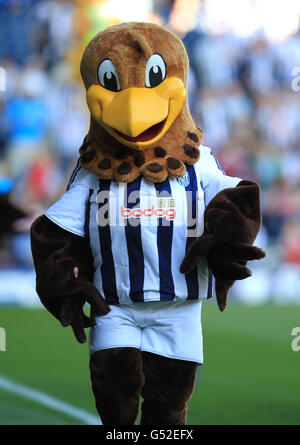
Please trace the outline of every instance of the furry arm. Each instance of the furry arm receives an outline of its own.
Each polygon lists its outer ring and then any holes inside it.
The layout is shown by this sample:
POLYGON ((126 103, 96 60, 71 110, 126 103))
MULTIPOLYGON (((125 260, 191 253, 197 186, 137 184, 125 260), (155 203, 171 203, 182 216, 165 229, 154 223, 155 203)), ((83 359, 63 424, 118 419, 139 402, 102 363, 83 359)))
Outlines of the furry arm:
POLYGON ((93 269, 92 257, 87 240, 64 230, 42 215, 35 220, 31 227, 31 246, 36 274, 36 289, 42 303, 50 313, 56 317, 64 326, 72 326, 76 338, 81 344, 87 340, 84 331, 84 327, 89 327, 94 324, 93 319, 86 316, 83 311, 83 307, 86 301, 91 305, 96 315, 103 315, 109 312, 109 307, 92 283, 93 269))
POLYGON ((215 196, 208 205, 204 214, 204 233, 192 243, 181 265, 180 271, 186 274, 196 267, 201 258, 206 254, 209 266, 216 280, 215 286, 218 305, 221 312, 225 309, 228 291, 237 279, 243 279, 251 276, 251 271, 245 266, 248 260, 258 260, 265 256, 264 251, 252 245, 259 231, 261 224, 260 195, 260 188, 255 182, 243 180, 236 187, 224 189, 215 196))

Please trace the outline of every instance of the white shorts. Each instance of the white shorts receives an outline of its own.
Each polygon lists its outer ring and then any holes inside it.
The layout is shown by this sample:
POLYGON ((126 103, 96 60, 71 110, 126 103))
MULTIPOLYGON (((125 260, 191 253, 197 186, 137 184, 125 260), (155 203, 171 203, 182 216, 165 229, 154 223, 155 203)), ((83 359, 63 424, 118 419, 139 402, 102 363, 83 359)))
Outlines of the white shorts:
POLYGON ((133 347, 145 351, 171 358, 203 363, 203 349, 201 317, 202 300, 188 300, 186 301, 171 302, 169 301, 141 302, 125 305, 110 305, 111 310, 107 315, 95 317, 96 325, 90 329, 90 355, 99 350, 118 347, 133 347))

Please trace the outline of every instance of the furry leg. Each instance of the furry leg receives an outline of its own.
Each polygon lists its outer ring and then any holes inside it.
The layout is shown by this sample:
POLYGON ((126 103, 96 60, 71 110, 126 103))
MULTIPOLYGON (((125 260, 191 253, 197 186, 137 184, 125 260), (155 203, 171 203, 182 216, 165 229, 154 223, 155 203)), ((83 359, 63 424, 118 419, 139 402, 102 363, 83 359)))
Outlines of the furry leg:
POLYGON ((187 402, 191 397, 194 387, 197 367, 197 363, 193 362, 168 358, 147 352, 143 352, 143 366, 145 377, 145 384, 142 390, 142 396, 143 398, 141 424, 148 425, 182 425, 186 424, 186 420, 187 402))
POLYGON ((142 357, 140 349, 123 347, 97 351, 90 357, 90 371, 93 391, 95 399, 96 407, 104 425, 131 425, 135 424, 139 408, 139 400, 144 379, 142 364, 142 357))

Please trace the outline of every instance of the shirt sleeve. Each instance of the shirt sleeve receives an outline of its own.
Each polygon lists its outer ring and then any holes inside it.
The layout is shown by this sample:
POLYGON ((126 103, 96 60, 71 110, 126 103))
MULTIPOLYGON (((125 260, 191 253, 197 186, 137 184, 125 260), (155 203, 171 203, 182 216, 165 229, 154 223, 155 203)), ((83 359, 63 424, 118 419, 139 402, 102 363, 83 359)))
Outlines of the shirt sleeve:
POLYGON ((69 190, 62 195, 63 196, 44 212, 45 216, 49 218, 53 222, 62 228, 70 232, 83 237, 85 236, 85 225, 86 209, 90 194, 90 190, 85 186, 79 184, 69 188, 69 190))
POLYGON ((98 187, 99 181, 95 174, 88 170, 81 167, 78 160, 76 165, 72 172, 66 189, 67 191, 72 187, 75 185, 83 185, 87 187, 92 189, 96 189, 98 187))
POLYGON ((227 176, 222 169, 218 161, 209 147, 202 146, 200 150, 201 152, 200 159, 198 163, 198 170, 200 178, 201 186, 204 192, 205 205, 207 206, 217 193, 226 188, 236 187, 242 179, 237 177, 227 176))
POLYGON ((70 232, 83 237, 85 236, 85 226, 86 212, 90 196, 93 190, 97 188, 98 181, 97 178, 93 173, 81 168, 78 164, 74 169, 67 187, 67 191, 62 195, 60 199, 56 202, 44 212, 45 216, 49 218, 53 222, 62 228, 70 232))

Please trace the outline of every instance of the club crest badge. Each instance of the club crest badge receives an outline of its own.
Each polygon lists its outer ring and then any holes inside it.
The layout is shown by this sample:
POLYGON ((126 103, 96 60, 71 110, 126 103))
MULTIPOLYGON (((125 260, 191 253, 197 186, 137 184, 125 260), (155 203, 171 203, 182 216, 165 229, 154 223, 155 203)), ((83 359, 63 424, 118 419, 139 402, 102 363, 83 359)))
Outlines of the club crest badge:
POLYGON ((182 187, 187 187, 190 183, 190 177, 187 171, 182 177, 178 178, 176 178, 180 185, 184 186, 182 187))

